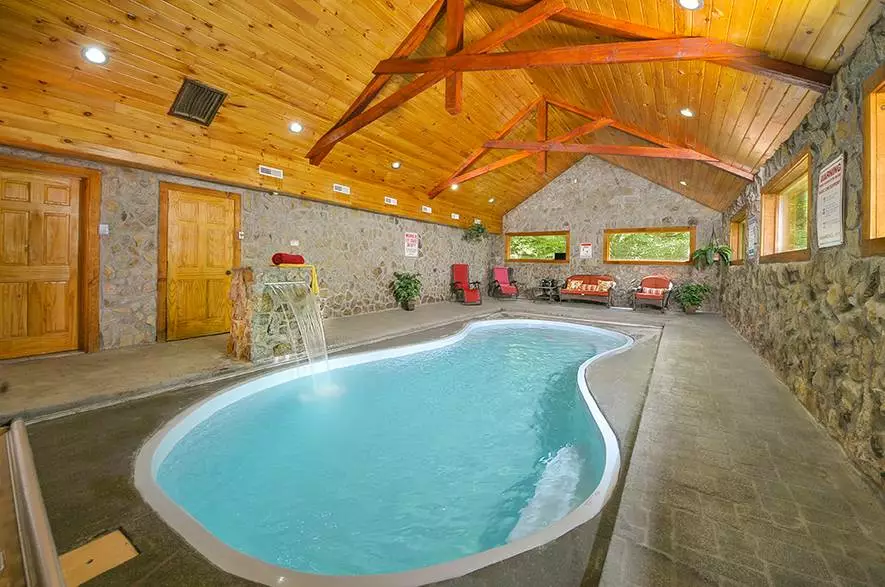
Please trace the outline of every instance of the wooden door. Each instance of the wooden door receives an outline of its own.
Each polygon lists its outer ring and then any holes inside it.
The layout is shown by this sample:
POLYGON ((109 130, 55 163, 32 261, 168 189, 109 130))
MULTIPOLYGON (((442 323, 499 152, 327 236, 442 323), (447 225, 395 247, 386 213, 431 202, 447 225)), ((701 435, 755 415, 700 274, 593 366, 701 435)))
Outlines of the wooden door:
POLYGON ((78 265, 79 207, 82 179, 74 177, 33 173, 0 167, 0 359, 73 350, 78 348, 78 265))
POLYGON ((230 272, 239 262, 238 218, 239 206, 235 195, 183 186, 164 185, 167 195, 166 340, 173 340, 228 332, 230 328, 230 272))

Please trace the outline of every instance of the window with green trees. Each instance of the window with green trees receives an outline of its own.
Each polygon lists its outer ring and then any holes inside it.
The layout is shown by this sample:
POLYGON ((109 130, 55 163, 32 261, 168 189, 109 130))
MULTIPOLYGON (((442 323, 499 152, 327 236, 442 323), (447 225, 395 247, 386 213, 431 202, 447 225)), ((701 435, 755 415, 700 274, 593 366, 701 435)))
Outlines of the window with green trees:
POLYGON ((695 246, 695 227, 664 227, 660 228, 605 229, 604 260, 608 263, 649 264, 684 264, 690 262, 691 253, 695 246))
POLYGON ((569 251, 569 232, 535 232, 531 233, 506 233, 506 260, 513 261, 564 263, 568 261, 569 251))

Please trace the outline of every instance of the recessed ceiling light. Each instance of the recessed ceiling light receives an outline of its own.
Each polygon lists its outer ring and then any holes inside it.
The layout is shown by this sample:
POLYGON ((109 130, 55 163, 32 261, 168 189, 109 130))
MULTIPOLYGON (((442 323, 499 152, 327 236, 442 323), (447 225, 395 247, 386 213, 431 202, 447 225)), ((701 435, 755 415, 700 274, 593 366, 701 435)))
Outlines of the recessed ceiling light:
POLYGON ((83 57, 88 61, 95 64, 105 64, 108 60, 107 54, 100 48, 93 46, 83 48, 82 53, 83 57))
POLYGON ((678 183, 683 186, 687 186, 688 185, 686 181, 682 180, 678 183))
POLYGON ((398 169, 401 167, 402 163, 399 161, 395 161, 391 163, 391 167, 394 169, 398 169))
POLYGON ((459 189, 459 184, 455 183, 457 184, 452 184, 450 187, 451 190, 456 191, 459 189))
POLYGON ((680 6, 688 10, 697 10, 703 7, 703 0, 678 0, 680 6))
POLYGON ((289 128, 290 132, 296 133, 300 133, 303 129, 303 125, 296 121, 289 124, 289 128))
POLYGON ((685 117, 690 118, 694 117, 695 113, 691 109, 686 107, 680 110, 680 114, 685 117))
POLYGON ((495 198, 493 197, 491 198, 489 198, 488 201, 489 203, 493 203, 495 202, 495 198))

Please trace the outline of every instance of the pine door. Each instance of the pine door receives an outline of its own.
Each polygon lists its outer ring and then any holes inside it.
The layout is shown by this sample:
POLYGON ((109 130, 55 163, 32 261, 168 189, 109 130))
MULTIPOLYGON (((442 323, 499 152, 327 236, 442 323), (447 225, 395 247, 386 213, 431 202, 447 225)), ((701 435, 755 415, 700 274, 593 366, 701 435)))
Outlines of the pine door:
POLYGON ((78 264, 79 209, 81 178, 32 173, 0 168, 0 359, 74 350, 78 348, 78 264))
POLYGON ((231 270, 238 262, 237 218, 238 210, 235 199, 226 193, 171 185, 168 190, 167 241, 166 339, 173 340, 228 332, 230 328, 230 304, 229 295, 231 270))

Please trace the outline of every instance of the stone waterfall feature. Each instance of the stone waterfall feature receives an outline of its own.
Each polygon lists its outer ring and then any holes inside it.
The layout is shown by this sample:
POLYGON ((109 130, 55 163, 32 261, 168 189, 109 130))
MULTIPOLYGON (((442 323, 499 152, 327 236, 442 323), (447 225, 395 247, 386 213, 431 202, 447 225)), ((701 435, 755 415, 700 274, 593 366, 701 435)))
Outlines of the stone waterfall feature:
POLYGON ((307 360, 313 363, 326 360, 327 354, 319 298, 310 291, 308 270, 298 268, 269 267, 254 270, 249 267, 234 269, 231 287, 232 315, 231 331, 228 343, 228 353, 236 358, 253 362, 264 362, 276 359, 286 359, 307 360))

